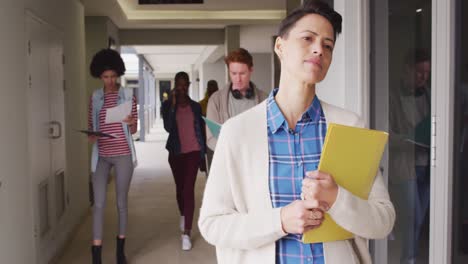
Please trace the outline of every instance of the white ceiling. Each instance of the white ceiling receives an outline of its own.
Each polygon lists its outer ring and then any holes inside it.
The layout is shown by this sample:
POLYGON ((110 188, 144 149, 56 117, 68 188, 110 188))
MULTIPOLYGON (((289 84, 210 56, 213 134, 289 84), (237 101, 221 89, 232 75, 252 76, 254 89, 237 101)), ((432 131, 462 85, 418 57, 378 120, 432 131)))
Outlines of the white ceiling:
MULTIPOLYGON (((204 0, 204 4, 174 5, 138 5, 138 0, 81 0, 85 8, 85 16, 107 16, 121 29, 130 29, 137 28, 141 29, 156 28, 223 28, 228 25, 235 25, 276 24, 285 16, 286 0, 204 0)), ((157 72, 174 72, 180 70, 185 70, 192 65, 200 64, 207 60, 218 59, 221 47, 217 46, 134 46, 136 54, 143 54, 147 60, 157 72)))
POLYGON ((186 54, 199 54, 204 51, 207 46, 201 45, 161 45, 159 46, 133 46, 134 49, 140 54, 179 54, 183 53, 186 54))
POLYGON ((203 46, 201 45, 175 45, 165 46, 161 45, 159 46, 132 46, 136 53, 143 55, 157 73, 170 73, 183 70, 186 71, 194 65, 203 63, 217 50, 218 46, 212 45, 203 46))
POLYGON ((235 24, 239 25, 248 24, 275 24, 282 19, 285 15, 286 0, 258 0, 254 1, 250 0, 205 0, 205 4, 173 5, 137 5, 138 0, 81 0, 85 8, 85 14, 88 16, 108 16, 120 28, 219 28, 229 25, 235 24))
POLYGON ((138 5, 138 0, 118 0, 116 1, 126 2, 131 8, 136 9, 145 10, 149 9, 156 10, 219 10, 256 10, 277 9, 281 9, 285 8, 286 2, 285 0, 258 0, 254 1, 242 0, 204 0, 204 4, 172 4, 150 5, 138 5))

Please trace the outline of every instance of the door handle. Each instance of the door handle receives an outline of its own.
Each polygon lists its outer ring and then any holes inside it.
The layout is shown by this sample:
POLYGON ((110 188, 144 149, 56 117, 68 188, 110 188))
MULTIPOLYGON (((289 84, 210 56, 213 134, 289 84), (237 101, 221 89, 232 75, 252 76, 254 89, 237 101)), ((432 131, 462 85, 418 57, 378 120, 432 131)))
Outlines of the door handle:
POLYGON ((52 121, 49 123, 51 127, 50 126, 49 133, 50 135, 48 136, 52 139, 57 139, 61 137, 62 135, 62 127, 60 122, 56 121, 52 121), (55 133, 53 132, 57 131, 51 126, 56 126, 58 129, 58 135, 54 135, 55 133))

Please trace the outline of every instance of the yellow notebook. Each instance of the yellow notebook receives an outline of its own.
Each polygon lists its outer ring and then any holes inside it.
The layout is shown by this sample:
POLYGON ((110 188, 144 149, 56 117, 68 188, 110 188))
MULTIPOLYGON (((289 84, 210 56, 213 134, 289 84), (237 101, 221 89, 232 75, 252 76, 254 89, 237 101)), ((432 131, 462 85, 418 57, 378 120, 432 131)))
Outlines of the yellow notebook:
MULTIPOLYGON (((346 189, 355 195, 363 199, 367 199, 373 184, 388 137, 387 133, 380 131, 346 126, 331 123, 329 124, 323 148, 318 170, 331 174, 338 185, 346 189)), ((354 235, 336 224, 332 218, 326 213, 325 218, 320 227, 316 229, 309 231, 303 235, 303 243, 315 243, 351 239, 354 235)))

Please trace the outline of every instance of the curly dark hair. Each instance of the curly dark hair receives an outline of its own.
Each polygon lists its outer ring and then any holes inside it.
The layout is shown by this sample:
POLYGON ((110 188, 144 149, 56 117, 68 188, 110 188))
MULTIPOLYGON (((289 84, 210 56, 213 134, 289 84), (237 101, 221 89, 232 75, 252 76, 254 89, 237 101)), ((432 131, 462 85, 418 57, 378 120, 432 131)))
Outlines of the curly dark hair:
POLYGON ((122 76, 126 70, 124 63, 119 53, 112 49, 102 49, 94 55, 92 61, 90 65, 90 72, 92 76, 99 79, 103 72, 107 70, 112 70, 116 72, 118 76, 122 76))
POLYGON ((311 14, 317 14, 322 16, 328 20, 332 26, 334 31, 334 40, 336 41, 337 34, 341 33, 342 27, 342 16, 326 3, 320 0, 305 0, 303 4, 299 7, 293 11, 280 23, 278 31, 278 36, 283 38, 287 38, 292 28, 296 23, 298 21, 305 16, 311 14))

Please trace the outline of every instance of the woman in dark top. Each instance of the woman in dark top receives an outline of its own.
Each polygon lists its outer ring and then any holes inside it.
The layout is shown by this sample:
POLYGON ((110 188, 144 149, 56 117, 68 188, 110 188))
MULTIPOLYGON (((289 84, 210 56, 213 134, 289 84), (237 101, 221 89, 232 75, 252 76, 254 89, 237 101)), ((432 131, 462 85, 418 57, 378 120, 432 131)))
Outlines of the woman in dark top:
POLYGON ((178 72, 175 77, 175 87, 171 93, 168 100, 163 104, 162 108, 165 130, 169 133, 166 148, 169 152, 169 162, 174 178, 176 186, 177 201, 181 217, 180 222, 180 226, 182 233, 182 250, 190 250, 192 246, 190 236, 192 226, 194 211, 194 190, 197 173, 205 153, 205 142, 204 133, 205 125, 202 117, 200 104, 190 99, 188 95, 188 89, 190 84, 187 72, 178 72))

